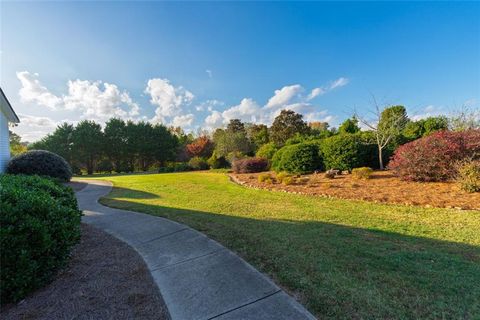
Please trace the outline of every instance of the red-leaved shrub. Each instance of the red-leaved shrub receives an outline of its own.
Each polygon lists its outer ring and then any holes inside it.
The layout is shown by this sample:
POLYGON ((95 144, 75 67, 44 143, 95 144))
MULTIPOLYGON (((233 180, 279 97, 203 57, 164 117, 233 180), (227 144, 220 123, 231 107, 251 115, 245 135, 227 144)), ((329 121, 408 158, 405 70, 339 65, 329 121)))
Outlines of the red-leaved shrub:
POLYGON ((460 132, 444 131, 438 132, 403 145, 397 149, 389 164, 389 168, 394 171, 404 180, 415 181, 444 181, 454 178, 457 172, 456 167, 456 163, 461 160, 469 158, 473 159, 480 157, 480 130, 472 130, 474 129, 460 132))
POLYGON ((268 167, 268 160, 263 158, 258 158, 255 157, 251 158, 246 158, 237 160, 233 162, 232 168, 235 173, 250 173, 266 171, 268 167))

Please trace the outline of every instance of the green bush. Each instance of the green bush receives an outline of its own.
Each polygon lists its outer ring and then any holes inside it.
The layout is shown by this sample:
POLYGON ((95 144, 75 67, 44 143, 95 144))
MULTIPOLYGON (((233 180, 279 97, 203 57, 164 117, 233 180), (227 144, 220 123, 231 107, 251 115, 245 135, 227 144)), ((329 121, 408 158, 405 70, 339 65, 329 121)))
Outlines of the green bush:
POLYGON ((361 167, 359 168, 354 168, 352 171, 352 177, 355 179, 370 179, 371 174, 372 176, 373 171, 371 168, 367 167, 361 167))
POLYGON ((302 143, 298 144, 285 146, 276 152, 272 160, 272 168, 276 171, 285 171, 289 173, 303 174, 313 172, 314 170, 322 168, 322 163, 317 144, 313 143, 302 143))
POLYGON ((275 153, 278 149, 274 143, 272 142, 271 142, 261 146, 256 153, 256 157, 263 158, 270 160, 272 160, 273 157, 275 153))
POLYGON ((32 150, 13 157, 8 163, 6 171, 9 174, 16 174, 35 175, 46 176, 58 179, 62 181, 69 181, 72 176, 72 171, 70 166, 64 158, 54 153, 43 150, 32 150))
POLYGON ((1 261, 0 298, 2 303, 15 302, 23 298, 30 292, 41 287, 51 280, 57 269, 65 264, 71 249, 80 240, 80 223, 81 213, 78 209, 77 202, 72 189, 59 184, 52 180, 36 176, 14 175, 0 175, 0 243, 1 261))
POLYGON ((480 161, 474 161, 468 160, 470 161, 463 161, 458 167, 457 183, 459 184, 461 189, 468 192, 480 192, 480 161))
POLYGON ((368 154, 369 149, 364 143, 360 135, 354 134, 341 134, 324 139, 321 144, 321 151, 326 169, 334 169, 351 171, 353 168, 358 167, 365 166, 369 159, 368 154))
POLYGON ((226 159, 222 156, 218 156, 216 152, 215 151, 211 154, 213 155, 207 160, 208 165, 213 169, 220 169, 229 167, 229 165, 226 159))
POLYGON ((209 166, 207 162, 204 158, 198 157, 194 157, 190 159, 188 163, 189 167, 194 170, 205 170, 209 168, 209 166))

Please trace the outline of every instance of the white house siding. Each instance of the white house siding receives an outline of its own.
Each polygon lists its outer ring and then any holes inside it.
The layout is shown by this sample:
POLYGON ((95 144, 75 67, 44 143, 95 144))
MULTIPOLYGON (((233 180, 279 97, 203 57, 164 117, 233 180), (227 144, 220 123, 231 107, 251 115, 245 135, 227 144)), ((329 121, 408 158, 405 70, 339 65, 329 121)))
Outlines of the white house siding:
POLYGON ((0 111, 0 172, 4 172, 6 166, 10 157, 9 143, 9 139, 8 122, 6 117, 4 113, 0 111))

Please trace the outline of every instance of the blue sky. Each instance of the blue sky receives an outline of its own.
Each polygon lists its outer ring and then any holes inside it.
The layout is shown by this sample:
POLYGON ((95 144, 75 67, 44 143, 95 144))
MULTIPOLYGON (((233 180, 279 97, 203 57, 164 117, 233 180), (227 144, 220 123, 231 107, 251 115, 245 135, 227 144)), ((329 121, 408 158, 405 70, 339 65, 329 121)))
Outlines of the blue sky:
POLYGON ((352 114, 354 108, 366 115, 371 107, 371 93, 384 103, 405 105, 412 117, 451 112, 465 104, 473 108, 480 107, 480 3, 439 2, 411 3, 373 2, 271 3, 129 2, 23 3, 1 2, 1 85, 23 122, 14 130, 31 142, 52 131, 58 122, 91 119, 101 122, 113 115, 134 120, 144 119, 182 126, 187 130, 220 126, 232 118, 268 123, 283 108, 290 108, 303 113, 308 120, 327 120, 334 126, 352 114))

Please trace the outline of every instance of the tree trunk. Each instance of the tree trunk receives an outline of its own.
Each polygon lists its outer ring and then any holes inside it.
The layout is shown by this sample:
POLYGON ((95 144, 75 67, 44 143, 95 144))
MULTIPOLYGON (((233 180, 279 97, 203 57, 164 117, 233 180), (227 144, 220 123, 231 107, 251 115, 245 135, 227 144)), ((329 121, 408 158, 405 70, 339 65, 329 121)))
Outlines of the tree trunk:
POLYGON ((379 145, 378 150, 379 160, 379 164, 380 170, 384 170, 383 159, 383 154, 382 156, 383 147, 382 149, 379 145))

